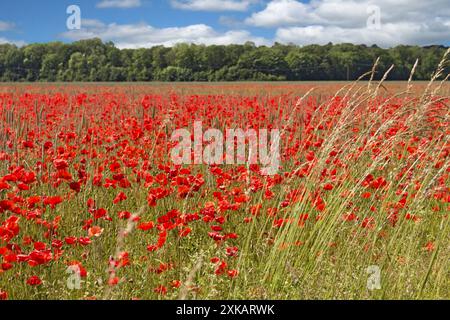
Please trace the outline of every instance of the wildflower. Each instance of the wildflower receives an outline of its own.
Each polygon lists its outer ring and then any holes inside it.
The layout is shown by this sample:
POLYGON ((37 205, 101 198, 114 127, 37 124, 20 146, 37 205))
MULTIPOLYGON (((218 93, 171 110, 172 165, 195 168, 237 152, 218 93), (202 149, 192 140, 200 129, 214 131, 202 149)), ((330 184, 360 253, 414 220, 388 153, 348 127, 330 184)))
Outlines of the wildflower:
POLYGON ((228 270, 227 275, 228 273, 228 277, 233 278, 237 277, 239 273, 237 270, 228 270))
POLYGON ((40 286, 42 283, 41 279, 37 276, 33 276, 29 278, 26 282, 28 285, 33 286, 40 286))
POLYGON ((103 233, 104 229, 97 226, 92 226, 94 227, 90 227, 88 231, 88 234, 90 238, 94 237, 98 237, 103 233))
POLYGON ((435 250, 435 246, 434 242, 431 241, 427 242, 427 243, 424 248, 426 251, 431 252, 435 250))
POLYGON ((166 295, 167 293, 167 288, 165 286, 161 285, 160 285, 154 289, 154 292, 159 294, 162 295, 166 295))

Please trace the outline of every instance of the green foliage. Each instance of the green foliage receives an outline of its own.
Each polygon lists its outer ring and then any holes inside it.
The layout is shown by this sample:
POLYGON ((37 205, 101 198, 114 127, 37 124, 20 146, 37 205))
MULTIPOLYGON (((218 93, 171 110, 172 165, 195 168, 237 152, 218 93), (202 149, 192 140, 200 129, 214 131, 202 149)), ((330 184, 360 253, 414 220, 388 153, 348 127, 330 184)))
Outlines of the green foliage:
POLYGON ((101 82, 116 81, 227 81, 251 80, 258 81, 300 80, 304 81, 331 80, 354 80, 371 69, 376 59, 380 58, 376 79, 380 79, 393 63, 395 67, 387 80, 407 80, 415 61, 419 60, 414 79, 419 80, 429 80, 447 48, 443 46, 399 46, 389 49, 383 49, 376 46, 345 44, 334 45, 330 44, 324 46, 312 45, 301 47, 293 45, 284 45, 277 43, 270 47, 262 46, 258 47, 250 42, 243 45, 214 45, 210 46, 190 44, 180 44, 170 48, 161 46, 145 49, 117 49, 112 42, 103 43, 100 39, 90 39, 67 44, 58 42, 43 44, 33 44, 22 47, 6 44, 0 45, 0 81, 49 81, 97 81, 101 82))

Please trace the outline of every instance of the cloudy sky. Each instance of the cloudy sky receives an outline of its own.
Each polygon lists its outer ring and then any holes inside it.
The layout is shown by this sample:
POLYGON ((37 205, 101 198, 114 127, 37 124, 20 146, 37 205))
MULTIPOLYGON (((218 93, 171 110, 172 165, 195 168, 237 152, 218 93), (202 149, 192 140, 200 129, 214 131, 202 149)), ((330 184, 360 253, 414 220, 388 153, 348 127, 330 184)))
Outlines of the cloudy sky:
MULTIPOLYGON (((98 37, 106 41, 113 41, 119 48, 130 48, 149 47, 161 44, 169 46, 182 42, 213 44, 244 43, 251 40, 258 45, 272 45, 275 41, 283 43, 293 43, 301 45, 351 42, 357 44, 378 45, 384 47, 389 47, 401 44, 422 45, 439 44, 450 45, 450 0, 261 0, 56 0, 42 0, 38 1, 24 0, 2 0, 0 4, 0 43, 13 43, 20 45, 36 42, 61 41, 69 42, 75 40, 98 37), (67 21, 70 16, 67 12, 67 8, 72 5, 78 5, 81 13, 81 29, 68 30, 67 21)), ((69 19, 71 29, 75 24, 73 19, 69 19)))

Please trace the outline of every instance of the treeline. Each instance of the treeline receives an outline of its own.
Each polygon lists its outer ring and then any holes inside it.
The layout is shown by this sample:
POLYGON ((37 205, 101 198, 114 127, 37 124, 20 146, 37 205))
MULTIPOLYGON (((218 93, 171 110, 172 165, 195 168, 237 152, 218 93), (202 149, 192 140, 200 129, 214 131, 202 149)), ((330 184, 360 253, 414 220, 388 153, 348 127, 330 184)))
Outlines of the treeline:
POLYGON ((302 47, 291 45, 276 44, 271 47, 262 46, 258 47, 249 42, 243 45, 214 45, 210 46, 181 44, 171 48, 160 46, 144 49, 117 49, 112 42, 104 43, 99 39, 79 41, 69 44, 58 42, 43 44, 32 44, 22 47, 9 44, 0 44, 0 81, 69 81, 220 81, 255 80, 261 81, 274 80, 353 80, 371 69, 376 59, 380 56, 380 61, 377 75, 378 79, 393 63, 396 68, 390 73, 389 80, 404 80, 408 78, 416 59, 420 61, 415 73, 415 80, 429 80, 447 49, 443 46, 399 46, 389 49, 384 49, 374 46, 346 44, 310 45, 302 47))

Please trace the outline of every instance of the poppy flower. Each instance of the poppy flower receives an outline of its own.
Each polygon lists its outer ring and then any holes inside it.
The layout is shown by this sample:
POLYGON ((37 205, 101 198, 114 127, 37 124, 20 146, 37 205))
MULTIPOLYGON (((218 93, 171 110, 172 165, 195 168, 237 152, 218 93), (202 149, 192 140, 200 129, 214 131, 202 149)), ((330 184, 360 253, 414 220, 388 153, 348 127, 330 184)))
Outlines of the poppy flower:
POLYGON ((127 199, 127 196, 124 194, 126 193, 120 192, 115 198, 113 201, 114 204, 118 204, 118 203, 123 201, 127 199))
POLYGON ((94 237, 98 237, 103 233, 104 229, 97 226, 92 226, 94 227, 90 227, 88 231, 88 234, 90 238, 94 237))
POLYGON ((66 160, 62 159, 55 159, 53 162, 54 165, 57 170, 63 170, 67 168, 68 168, 68 164, 66 160))
POLYGON ((91 244, 92 241, 91 240, 89 237, 81 237, 78 239, 78 243, 83 246, 87 246, 87 245, 91 244))
POLYGON ((66 244, 71 245, 73 245, 77 243, 78 242, 78 238, 74 237, 66 237, 65 240, 66 244))
POLYGON ((227 273, 228 277, 233 278, 237 277, 239 273, 238 270, 234 270, 235 269, 231 270, 227 270, 229 271, 227 273))
POLYGON ((35 242, 34 245, 35 250, 37 250, 41 251, 46 249, 46 244, 41 242, 35 242))
POLYGON ((344 221, 351 221, 358 220, 358 217, 353 213, 346 213, 348 214, 344 214, 343 217, 342 217, 344 221))
POLYGON ((77 193, 79 193, 81 190, 81 183, 79 182, 71 182, 69 185, 70 189, 76 192, 77 193))
POLYGON ((5 271, 7 271, 13 268, 13 265, 10 263, 4 263, 0 264, 0 270, 5 271))
POLYGON ((130 219, 131 215, 131 213, 127 211, 122 211, 118 213, 119 220, 120 219, 126 220, 130 219))
POLYGON ((154 224, 151 220, 150 222, 144 222, 139 224, 137 228, 143 231, 147 231, 152 229, 154 228, 154 224))
POLYGON ((186 237, 190 234, 192 230, 189 228, 188 227, 181 229, 179 232, 179 236, 182 237, 186 237))
POLYGON ((363 199, 368 199, 373 195, 369 192, 365 192, 361 195, 363 199))
POLYGON ((55 209, 56 205, 57 205, 63 202, 63 201, 62 197, 58 196, 54 196, 50 197, 46 197, 43 202, 44 205, 47 205, 51 207, 51 209, 55 209))
POLYGON ((37 276, 33 276, 29 278, 28 279, 26 282, 29 286, 40 286, 42 283, 41 279, 37 276))
POLYGON ((214 257, 210 259, 211 263, 215 264, 219 262, 221 260, 217 257, 214 257))
POLYGON ((61 249, 63 245, 63 242, 60 240, 54 239, 56 240, 52 240, 52 244, 51 244, 53 248, 57 249, 61 249))
POLYGON ((116 286, 120 281, 119 277, 113 277, 108 280, 108 285, 111 286, 116 286))
POLYGON ((0 289, 0 301, 8 300, 8 294, 7 292, 0 289))
POLYGON ((225 236, 226 239, 237 239, 238 237, 239 236, 235 233, 227 233, 225 236))
POLYGON ((424 249, 429 252, 431 252, 435 250, 435 246, 434 242, 430 241, 424 246, 424 249))
POLYGON ((167 293, 167 288, 165 286, 161 285, 160 285, 154 289, 154 292, 159 294, 162 295, 166 295, 167 293))
POLYGON ((215 271, 215 273, 217 276, 221 275, 225 273, 228 265, 227 264, 225 261, 221 261, 219 265, 217 267, 215 271))
POLYGON ((108 212, 103 208, 98 208, 100 209, 92 210, 91 214, 92 212, 94 219, 98 219, 96 220, 107 217, 108 212))
POLYGON ((11 188, 11 186, 5 182, 0 180, 0 191, 2 190, 6 190, 11 188))
POLYGON ((261 204, 257 204, 257 205, 252 206, 250 209, 251 214, 254 216, 258 216, 260 214, 262 206, 261 204))
POLYGON ((238 248, 235 246, 233 247, 227 247, 226 250, 226 255, 230 257, 236 257, 238 252, 238 248))

